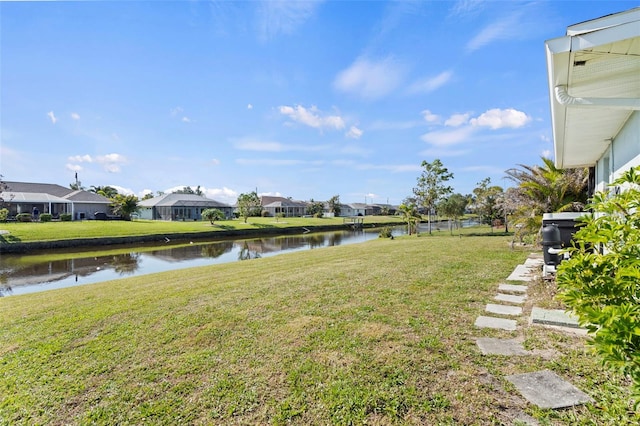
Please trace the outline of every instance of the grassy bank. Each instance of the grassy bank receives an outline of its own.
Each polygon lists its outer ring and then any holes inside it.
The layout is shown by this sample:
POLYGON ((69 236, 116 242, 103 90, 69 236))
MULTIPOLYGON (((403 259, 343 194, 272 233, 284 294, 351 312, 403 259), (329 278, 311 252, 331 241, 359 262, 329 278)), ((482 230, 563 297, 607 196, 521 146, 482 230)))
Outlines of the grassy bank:
MULTIPOLYGON (((344 218, 284 218, 280 219, 270 218, 252 217, 245 223, 241 220, 216 221, 213 226, 207 221, 168 222, 164 221, 139 220, 131 221, 88 221, 60 222, 0 223, 0 230, 8 232, 0 235, 0 243, 24 243, 40 241, 51 241, 84 238, 95 238, 158 235, 179 233, 184 234, 205 232, 255 230, 270 228, 310 227, 340 225, 344 224, 344 218)), ((402 223, 400 217, 384 216, 368 216, 362 218, 365 224, 380 223, 402 223)))
POLYGON ((242 262, 164 273, 36 294, 0 299, 0 424, 178 424, 384 424, 510 424, 521 409, 546 424, 620 424, 634 420, 629 413, 628 391, 622 378, 604 371, 585 349, 583 338, 527 325, 523 315, 518 333, 476 329, 473 324, 496 293, 497 286, 530 252, 508 250, 508 237, 451 237, 444 233, 432 236, 385 239, 242 262), (503 376, 549 368, 591 395, 597 403, 568 410, 540 410, 526 404, 503 376), (476 337, 522 337, 526 348, 537 352, 526 359, 481 355, 475 344, 476 337))

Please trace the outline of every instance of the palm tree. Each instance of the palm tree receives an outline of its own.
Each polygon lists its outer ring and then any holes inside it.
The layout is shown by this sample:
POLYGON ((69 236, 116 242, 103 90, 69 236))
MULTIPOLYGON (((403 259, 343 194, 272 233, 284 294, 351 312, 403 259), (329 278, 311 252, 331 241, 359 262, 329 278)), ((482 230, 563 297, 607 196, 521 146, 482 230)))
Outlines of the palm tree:
POLYGON ((420 221, 421 217, 418 212, 417 208, 415 204, 401 204, 398 209, 401 214, 403 218, 407 223, 408 229, 408 235, 411 235, 413 229, 417 228, 417 224, 420 221))
POLYGON ((91 186, 89 190, 89 191, 103 196, 110 199, 114 198, 118 193, 117 189, 114 188, 110 186, 91 186))
POLYGON ((112 200, 112 204, 113 212, 118 215, 121 215, 124 220, 131 220, 131 214, 135 213, 139 209, 138 204, 138 198, 134 195, 127 195, 117 194, 112 200))
POLYGON ((518 184, 522 197, 529 202, 529 207, 534 208, 537 214, 568 211, 582 211, 587 201, 587 191, 588 173, 587 169, 557 169, 552 160, 543 157, 543 166, 533 166, 519 165, 522 169, 510 169, 506 171, 507 177, 518 184))
POLYGON ((552 160, 542 157, 543 165, 529 166, 523 165, 506 171, 507 177, 518 185, 515 190, 509 193, 510 202, 516 204, 514 214, 517 222, 531 232, 536 232, 542 224, 542 217, 544 213, 573 211, 583 211, 588 199, 587 189, 588 179, 588 169, 557 169, 552 160))

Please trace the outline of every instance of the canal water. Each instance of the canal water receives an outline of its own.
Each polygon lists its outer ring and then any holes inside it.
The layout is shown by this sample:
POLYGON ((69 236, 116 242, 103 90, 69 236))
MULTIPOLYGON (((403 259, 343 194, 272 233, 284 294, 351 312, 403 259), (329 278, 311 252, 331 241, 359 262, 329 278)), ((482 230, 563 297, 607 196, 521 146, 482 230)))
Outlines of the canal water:
MULTIPOLYGON (((0 260, 0 296, 18 295, 60 288, 83 285, 127 277, 192 267, 232 262, 271 256, 281 253, 363 242, 372 239, 378 238, 379 229, 363 229, 313 233, 300 235, 207 242, 198 241, 184 245, 177 245, 170 242, 159 245, 116 246, 93 248, 84 247, 81 251, 57 250, 53 253, 37 253, 26 255, 1 255, 0 260), (54 261, 40 260, 52 254, 62 258, 54 261), (82 256, 90 250, 92 256, 82 256)), ((405 234, 406 227, 393 227, 393 235, 405 234)))

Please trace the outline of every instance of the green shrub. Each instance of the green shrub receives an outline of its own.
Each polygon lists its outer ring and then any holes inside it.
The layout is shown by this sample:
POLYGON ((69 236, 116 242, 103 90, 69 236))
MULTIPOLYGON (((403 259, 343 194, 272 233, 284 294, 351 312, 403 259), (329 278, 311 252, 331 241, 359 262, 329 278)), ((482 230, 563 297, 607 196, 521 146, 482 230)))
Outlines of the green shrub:
POLYGON ((5 222, 7 221, 9 212, 8 209, 4 208, 0 209, 0 222, 5 222))
POLYGON ((632 389, 636 405, 640 404, 640 303, 640 193, 640 166, 631 169, 613 183, 618 193, 599 193, 595 195, 589 207, 592 211, 591 215, 583 217, 583 226, 575 233, 575 245, 569 249, 570 259, 559 265, 557 275, 559 298, 578 316, 580 324, 586 327, 592 337, 590 343, 606 365, 618 370, 632 378, 632 389))
POLYGON ((51 222, 52 219, 52 215, 49 213, 44 213, 40 215, 39 218, 41 222, 51 222))
POLYGON ((29 213, 21 213, 17 215, 16 216, 16 220, 19 222, 31 222, 32 220, 32 215, 29 213))
POLYGON ((71 221, 71 214, 60 214, 60 220, 65 222, 67 221, 71 221))
POLYGON ((379 233, 379 238, 393 238, 392 231, 391 227, 385 226, 387 227, 382 228, 380 232, 379 233))

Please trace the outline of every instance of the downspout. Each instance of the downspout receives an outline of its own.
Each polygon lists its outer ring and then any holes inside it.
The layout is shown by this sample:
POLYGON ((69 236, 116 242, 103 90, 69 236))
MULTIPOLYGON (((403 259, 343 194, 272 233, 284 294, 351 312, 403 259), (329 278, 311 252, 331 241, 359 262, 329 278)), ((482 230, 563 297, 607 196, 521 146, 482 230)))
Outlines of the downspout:
POLYGON ((555 99, 563 106, 582 107, 596 107, 623 110, 640 110, 640 99, 636 98, 595 98, 589 97, 585 98, 579 97, 574 97, 568 94, 566 85, 555 86, 555 99))

